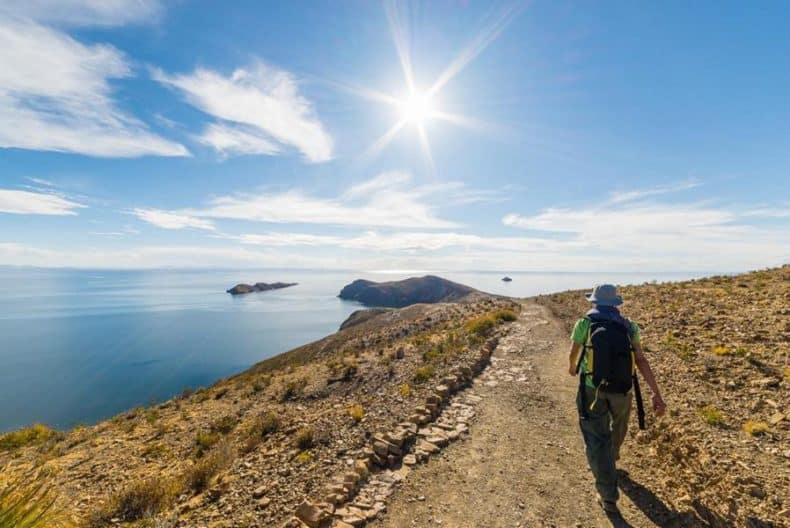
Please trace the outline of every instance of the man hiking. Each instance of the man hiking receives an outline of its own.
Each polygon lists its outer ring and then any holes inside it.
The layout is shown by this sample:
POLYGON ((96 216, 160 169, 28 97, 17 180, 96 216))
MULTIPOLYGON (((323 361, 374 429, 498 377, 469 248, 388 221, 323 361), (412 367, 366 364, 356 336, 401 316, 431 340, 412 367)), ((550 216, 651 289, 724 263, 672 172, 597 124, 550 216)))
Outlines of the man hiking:
POLYGON ((622 316, 617 308, 623 302, 614 285, 604 284, 595 286, 592 292, 585 297, 595 306, 585 316, 577 321, 572 332, 569 362, 569 375, 580 375, 580 384, 577 396, 577 404, 580 417, 580 426, 585 443, 588 462, 595 479, 600 504, 607 514, 620 515, 616 504, 619 497, 615 462, 619 459, 621 447, 628 427, 636 369, 638 369, 652 391, 652 403, 656 415, 662 416, 666 408, 650 366, 643 352, 638 325, 622 316))

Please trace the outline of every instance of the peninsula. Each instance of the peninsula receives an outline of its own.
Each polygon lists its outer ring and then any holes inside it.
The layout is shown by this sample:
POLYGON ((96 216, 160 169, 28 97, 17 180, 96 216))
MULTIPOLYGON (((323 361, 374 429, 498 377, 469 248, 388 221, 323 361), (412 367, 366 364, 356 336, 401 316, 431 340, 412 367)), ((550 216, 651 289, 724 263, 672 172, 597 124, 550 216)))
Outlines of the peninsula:
POLYGON ((458 301, 474 294, 483 295, 482 293, 470 287, 435 276, 427 275, 422 277, 414 277, 399 281, 377 282, 361 279, 356 280, 344 287, 339 294, 340 299, 357 301, 368 306, 399 308, 413 304, 423 303, 452 302, 458 301))

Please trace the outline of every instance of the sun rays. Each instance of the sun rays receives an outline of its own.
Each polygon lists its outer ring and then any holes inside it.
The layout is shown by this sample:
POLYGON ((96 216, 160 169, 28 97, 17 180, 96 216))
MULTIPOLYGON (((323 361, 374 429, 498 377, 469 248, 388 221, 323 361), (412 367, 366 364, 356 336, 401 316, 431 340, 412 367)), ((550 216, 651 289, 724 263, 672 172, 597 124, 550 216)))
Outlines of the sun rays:
POLYGON ((415 129, 427 165, 433 170, 433 158, 427 128, 427 122, 437 121, 485 133, 496 127, 475 118, 441 109, 440 93, 442 89, 460 73, 494 41, 523 8, 524 2, 511 3, 487 16, 483 29, 455 57, 442 71, 427 90, 420 90, 414 75, 412 56, 408 4, 389 0, 384 4, 391 34, 406 86, 406 93, 399 97, 367 88, 354 88, 355 93, 368 99, 395 107, 398 117, 393 125, 371 144, 361 156, 366 159, 376 158, 404 129, 415 129))

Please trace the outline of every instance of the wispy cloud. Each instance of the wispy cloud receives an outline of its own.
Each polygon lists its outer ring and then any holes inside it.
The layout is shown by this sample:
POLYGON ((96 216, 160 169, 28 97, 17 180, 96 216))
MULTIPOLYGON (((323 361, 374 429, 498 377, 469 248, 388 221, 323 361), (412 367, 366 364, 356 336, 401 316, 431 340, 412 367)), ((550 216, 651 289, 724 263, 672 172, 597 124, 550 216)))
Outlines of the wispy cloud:
POLYGON ((175 230, 190 228, 208 230, 212 231, 216 229, 213 223, 207 220, 188 215, 154 209, 136 208, 129 212, 143 221, 164 229, 175 230))
POLYGON ((508 214, 501 221, 507 226, 564 236, 566 240, 582 244, 591 259, 607 260, 614 269, 622 264, 642 262, 652 266, 663 262, 669 270, 685 264, 688 269, 721 269, 736 262, 749 262, 751 266, 777 264, 790 257, 790 230, 780 226, 766 227, 745 223, 737 213, 707 202, 668 203, 623 200, 607 203, 601 206, 548 208, 532 215, 508 214))
POLYGON ((413 185, 410 174, 399 171, 389 171, 381 174, 367 181, 358 183, 334 197, 317 197, 296 189, 279 192, 266 192, 221 196, 210 201, 206 207, 185 209, 179 213, 201 218, 230 219, 273 223, 316 224, 324 225, 432 229, 454 228, 461 224, 439 217, 438 209, 444 206, 455 205, 453 201, 459 197, 467 201, 477 194, 478 200, 493 199, 488 190, 477 191, 457 182, 447 182, 422 185, 413 185))
MULTIPOLYGON (((134 157, 146 155, 184 156, 189 154, 183 146, 163 138, 150 131, 145 124, 119 108, 113 98, 109 80, 130 77, 131 71, 123 54, 112 46, 100 44, 84 45, 59 30, 39 24, 31 19, 8 15, 5 7, 0 13, 0 147, 75 153, 101 157, 134 157)), ((31 9, 45 11, 50 2, 33 2, 31 9)), ((133 2, 114 1, 112 5, 133 7, 133 2)))
POLYGON ((86 206, 55 194, 49 193, 27 191, 8 189, 0 189, 0 213, 31 215, 55 215, 59 216, 68 215, 77 215, 77 209, 86 207, 86 206))
POLYGON ((373 231, 367 231, 359 235, 349 236, 314 235, 310 234, 273 232, 261 234, 245 234, 228 237, 248 245, 273 246, 281 247, 290 246, 324 246, 355 250, 386 251, 436 251, 452 248, 473 248, 497 251, 532 251, 542 249, 553 249, 570 245, 549 239, 521 237, 487 237, 471 234, 452 232, 399 232, 386 234, 373 231))
POLYGON ((160 0, 4 0, 0 6, 0 15, 24 17, 55 25, 75 26, 114 26, 138 22, 149 22, 156 19, 162 11, 162 6, 160 0))
POLYGON ((700 186, 701 182, 694 180, 686 180, 688 181, 678 182, 666 185, 653 187, 648 189, 621 191, 612 192, 610 196, 610 202, 617 203, 640 200, 649 197, 688 190, 700 186))
MULTIPOLYGON (((299 93, 297 80, 289 72, 259 63, 249 68, 235 70, 229 77, 208 69, 200 68, 189 74, 171 75, 157 69, 153 73, 154 79, 181 92, 189 103, 206 113, 224 121, 222 138, 223 152, 227 153, 274 154, 271 148, 262 153, 261 138, 268 138, 277 143, 298 149, 307 161, 314 163, 327 161, 332 158, 333 142, 317 115, 311 102, 299 93), (257 141, 250 140, 250 131, 228 134, 229 130, 240 125, 253 127, 259 137, 257 141)), ((216 147, 215 142, 203 141, 216 147)))
POLYGON ((740 214, 743 216, 750 217, 777 218, 790 218, 790 203, 787 203, 782 206, 772 207, 760 207, 749 210, 740 214))
POLYGON ((241 126, 233 126, 217 123, 208 125, 197 140, 202 143, 215 149, 224 156, 237 155, 275 155, 281 153, 281 147, 253 130, 246 130, 241 126))

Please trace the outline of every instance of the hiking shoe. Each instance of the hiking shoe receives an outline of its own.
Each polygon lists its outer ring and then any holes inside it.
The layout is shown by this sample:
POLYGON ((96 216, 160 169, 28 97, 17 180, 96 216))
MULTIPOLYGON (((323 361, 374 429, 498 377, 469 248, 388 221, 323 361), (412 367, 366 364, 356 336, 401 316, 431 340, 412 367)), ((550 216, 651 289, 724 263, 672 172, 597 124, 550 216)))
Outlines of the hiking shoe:
POLYGON ((620 512, 615 501, 607 501, 603 499, 599 496, 597 501, 607 515, 612 515, 619 516, 620 512))

